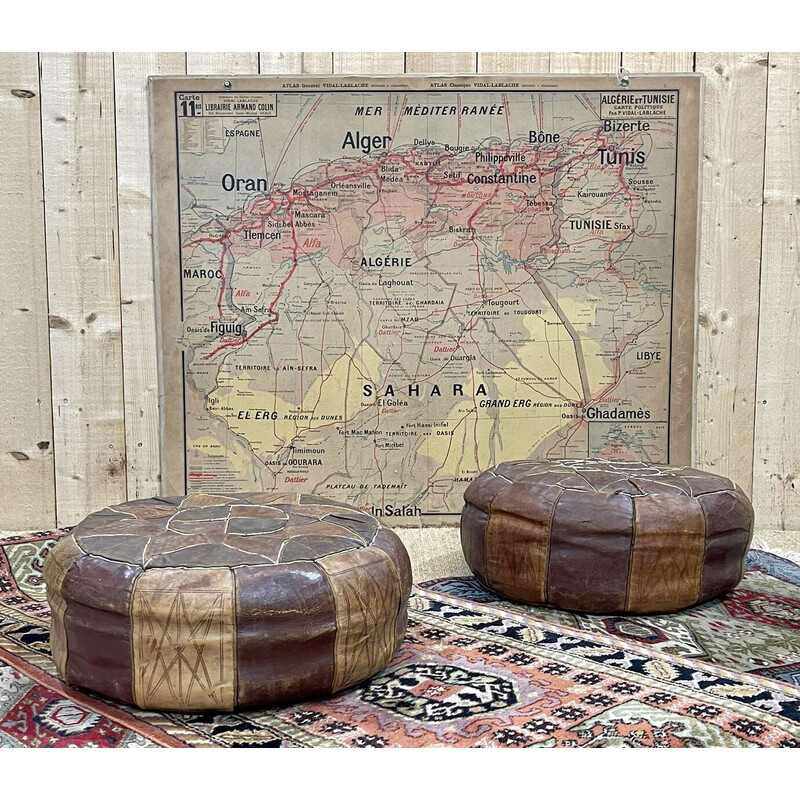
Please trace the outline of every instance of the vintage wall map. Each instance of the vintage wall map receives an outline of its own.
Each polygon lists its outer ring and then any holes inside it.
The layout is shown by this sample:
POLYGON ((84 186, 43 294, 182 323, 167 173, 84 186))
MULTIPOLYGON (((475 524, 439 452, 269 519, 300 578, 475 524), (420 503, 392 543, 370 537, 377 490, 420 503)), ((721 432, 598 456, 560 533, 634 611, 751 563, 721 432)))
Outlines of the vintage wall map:
POLYGON ((626 88, 608 76, 351 78, 302 76, 280 78, 196 78, 152 78, 155 207, 161 312, 165 491, 288 491, 326 495, 386 516, 388 523, 458 514, 467 482, 495 462, 533 457, 690 460, 700 84, 696 76, 634 77, 626 88))

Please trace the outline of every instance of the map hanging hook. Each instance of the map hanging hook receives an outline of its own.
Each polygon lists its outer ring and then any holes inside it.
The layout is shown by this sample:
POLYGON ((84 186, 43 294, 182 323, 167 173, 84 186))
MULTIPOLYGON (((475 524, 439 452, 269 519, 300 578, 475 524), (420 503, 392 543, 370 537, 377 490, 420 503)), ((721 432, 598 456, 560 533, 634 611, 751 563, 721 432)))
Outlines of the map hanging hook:
POLYGON ((624 66, 620 66, 617 71, 617 81, 619 85, 626 88, 629 84, 630 73, 624 66))

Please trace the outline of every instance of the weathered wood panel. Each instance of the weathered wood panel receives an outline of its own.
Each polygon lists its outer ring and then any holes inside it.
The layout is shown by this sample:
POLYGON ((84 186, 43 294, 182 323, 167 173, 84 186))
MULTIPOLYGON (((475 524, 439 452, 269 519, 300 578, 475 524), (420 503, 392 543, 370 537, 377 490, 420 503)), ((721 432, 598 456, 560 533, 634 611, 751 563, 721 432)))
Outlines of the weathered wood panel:
POLYGON ((0 72, 0 139, 3 143, 3 156, 0 160, 0 217, 4 231, 0 260, 3 279, 0 283, 0 324, 6 336, 0 355, 0 482, 0 526, 20 529, 37 527, 46 528, 55 525, 55 503, 50 364, 43 200, 40 103, 37 53, 8 53, 3 56, 0 72))
POLYGON ((769 58, 765 185, 761 275, 760 315, 755 426, 755 452, 753 485, 757 524, 762 527, 800 529, 800 93, 800 53, 771 53, 769 58))
POLYGON ((191 74, 201 75, 222 74, 257 74, 259 70, 259 54, 254 52, 188 52, 186 56, 186 73, 191 74))
POLYGON ((42 136, 46 202, 45 206, 57 509, 58 524, 73 524, 88 512, 126 498, 125 442, 118 250, 113 57, 108 53, 57 53, 41 55, 42 136))
POLYGON ((496 52, 480 52, 478 56, 478 72, 506 74, 529 73, 527 74, 546 73, 550 71, 550 53, 518 53, 496 52))
POLYGON ((690 52, 622 52, 622 65, 630 72, 662 72, 666 73, 683 72, 694 72, 694 53, 690 52))
POLYGON ((157 495, 160 491, 160 447, 157 348, 153 264, 149 149, 141 145, 148 140, 147 76, 161 74, 172 75, 185 73, 185 53, 119 53, 115 56, 116 146, 119 222, 119 247, 122 332, 124 351, 123 367, 127 464, 127 494, 130 499, 157 495))
POLYGON ((459 52, 439 52, 429 53, 407 52, 406 57, 406 73, 421 73, 468 74, 476 72, 477 66, 477 53, 459 52))
POLYGON ((550 72, 555 73, 615 73, 620 65, 620 52, 550 52, 550 72))
POLYGON ((366 52, 362 53, 348 52, 333 53, 333 72, 339 74, 403 74, 405 65, 405 54, 401 52, 366 52))
POLYGON ((751 488, 758 308, 767 69, 764 53, 698 53, 697 69, 706 76, 701 239, 699 272, 695 460, 699 466, 731 477, 749 493, 751 488))
POLYGON ((260 57, 260 73, 265 74, 329 74, 333 72, 333 53, 319 52, 261 52, 260 57))

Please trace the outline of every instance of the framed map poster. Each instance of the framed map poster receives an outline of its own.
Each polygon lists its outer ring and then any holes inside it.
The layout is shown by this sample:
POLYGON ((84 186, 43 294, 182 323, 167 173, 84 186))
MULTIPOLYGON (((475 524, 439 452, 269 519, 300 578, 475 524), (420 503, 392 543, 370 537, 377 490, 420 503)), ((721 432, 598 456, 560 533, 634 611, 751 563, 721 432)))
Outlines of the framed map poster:
POLYGON ((532 458, 602 458, 688 463, 691 459, 701 77, 692 75, 632 76, 624 88, 613 76, 408 76, 158 77, 150 79, 155 239, 160 315, 164 492, 290 491, 328 496, 386 517, 387 524, 448 522, 461 511, 463 490, 476 475, 498 461, 532 458))

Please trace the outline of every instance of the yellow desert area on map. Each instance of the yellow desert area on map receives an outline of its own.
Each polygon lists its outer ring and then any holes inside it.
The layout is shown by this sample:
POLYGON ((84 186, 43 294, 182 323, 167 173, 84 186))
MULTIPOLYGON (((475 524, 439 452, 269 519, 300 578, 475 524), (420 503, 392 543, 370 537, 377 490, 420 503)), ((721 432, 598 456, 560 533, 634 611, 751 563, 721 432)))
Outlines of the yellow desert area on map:
POLYGON ((180 300, 185 416, 185 480, 188 491, 297 491, 345 501, 393 520, 460 512, 464 487, 491 464, 516 459, 601 457, 663 462, 668 460, 679 91, 449 90, 288 90, 277 91, 174 91, 180 249, 180 300))

